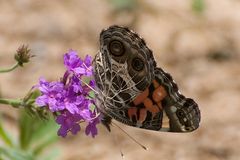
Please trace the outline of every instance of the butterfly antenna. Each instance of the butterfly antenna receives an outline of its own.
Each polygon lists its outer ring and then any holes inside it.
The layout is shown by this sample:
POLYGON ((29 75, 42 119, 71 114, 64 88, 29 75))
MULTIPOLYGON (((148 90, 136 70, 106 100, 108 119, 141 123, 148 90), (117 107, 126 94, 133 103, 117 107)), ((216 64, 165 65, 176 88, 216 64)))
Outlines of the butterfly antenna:
POLYGON ((108 132, 111 136, 115 145, 118 146, 119 151, 121 155, 121 158, 124 159, 124 155, 121 148, 120 143, 118 143, 118 140, 116 135, 112 132, 110 132, 112 131, 107 128, 108 132), (112 133, 112 134, 111 135, 111 133, 112 133))
POLYGON ((94 92, 96 93, 94 94, 99 94, 98 91, 97 91, 88 84, 81 79, 79 79, 80 81, 94 92))
POLYGON ((122 159, 124 159, 124 155, 121 148, 120 143, 117 142, 119 142, 116 135, 114 135, 116 134, 112 135, 115 145, 119 147, 118 148, 120 152, 122 159))
POLYGON ((113 125, 118 128, 123 132, 132 140, 145 150, 148 150, 148 148, 139 142, 129 134, 123 129, 115 123, 113 121, 112 123, 113 125))

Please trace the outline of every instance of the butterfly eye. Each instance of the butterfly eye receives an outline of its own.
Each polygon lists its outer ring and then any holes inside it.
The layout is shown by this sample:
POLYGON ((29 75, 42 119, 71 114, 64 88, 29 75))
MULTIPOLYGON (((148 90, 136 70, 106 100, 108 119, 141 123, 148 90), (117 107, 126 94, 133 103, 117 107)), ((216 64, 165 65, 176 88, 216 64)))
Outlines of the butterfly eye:
POLYGON ((111 54, 113 54, 115 56, 122 56, 124 54, 124 50, 125 50, 123 45, 120 41, 116 40, 112 40, 114 41, 110 42, 109 47, 111 54))
POLYGON ((134 70, 139 71, 143 70, 144 68, 144 63, 142 59, 138 58, 134 58, 132 61, 132 66, 134 70))

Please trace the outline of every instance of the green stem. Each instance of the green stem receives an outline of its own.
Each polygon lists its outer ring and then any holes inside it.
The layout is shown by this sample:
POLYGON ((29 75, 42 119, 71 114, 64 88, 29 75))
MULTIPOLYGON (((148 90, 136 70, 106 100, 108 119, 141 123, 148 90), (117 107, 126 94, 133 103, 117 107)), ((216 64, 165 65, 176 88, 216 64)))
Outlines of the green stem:
POLYGON ((0 104, 5 104, 10 105, 16 108, 22 105, 22 100, 12 99, 1 99, 0 97, 0 104))
POLYGON ((0 73, 3 73, 10 72, 17 68, 19 65, 17 62, 16 65, 15 63, 12 67, 5 69, 0 69, 0 73))

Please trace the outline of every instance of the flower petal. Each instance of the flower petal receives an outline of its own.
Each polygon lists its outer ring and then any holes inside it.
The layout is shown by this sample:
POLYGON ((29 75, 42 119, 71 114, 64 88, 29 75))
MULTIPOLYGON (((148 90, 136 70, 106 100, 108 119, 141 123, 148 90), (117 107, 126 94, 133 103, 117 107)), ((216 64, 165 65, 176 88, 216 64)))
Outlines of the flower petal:
POLYGON ((73 125, 71 130, 72 134, 78 134, 76 133, 80 131, 80 125, 79 124, 75 124, 73 125))
POLYGON ((46 95, 42 95, 42 96, 37 97, 35 101, 36 104, 41 107, 44 106, 48 105, 48 97, 46 95))
POLYGON ((65 137, 67 136, 68 128, 64 127, 66 126, 61 126, 60 129, 59 129, 57 134, 60 136, 65 137))

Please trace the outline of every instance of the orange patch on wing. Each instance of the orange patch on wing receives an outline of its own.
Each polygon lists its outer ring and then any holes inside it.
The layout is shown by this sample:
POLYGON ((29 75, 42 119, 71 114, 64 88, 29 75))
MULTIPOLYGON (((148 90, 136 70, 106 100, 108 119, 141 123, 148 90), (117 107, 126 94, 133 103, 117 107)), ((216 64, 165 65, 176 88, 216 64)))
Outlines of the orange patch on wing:
POLYGON ((141 110, 140 108, 140 112, 138 121, 141 123, 143 123, 145 120, 147 116, 147 110, 143 108, 141 110))
POLYGON ((134 115, 137 119, 137 108, 136 107, 132 107, 128 109, 128 115, 131 120, 132 120, 132 118, 134 115))
POLYGON ((156 103, 159 102, 167 96, 167 93, 164 87, 162 86, 160 86, 154 90, 152 97, 153 99, 156 103))
POLYGON ((141 103, 146 99, 149 94, 149 89, 148 88, 144 91, 134 99, 133 103, 135 104, 133 105, 137 105, 141 103))
POLYGON ((144 101, 144 105, 148 111, 152 113, 154 118, 155 114, 159 112, 160 110, 157 105, 153 105, 153 103, 151 99, 150 98, 146 98, 144 101))
POLYGON ((151 108, 153 104, 152 100, 150 98, 146 98, 143 103, 145 104, 143 105, 147 108, 151 108))
POLYGON ((157 105, 153 105, 150 111, 152 113, 153 117, 158 113, 160 112, 160 110, 157 105))
POLYGON ((159 87, 159 83, 155 80, 153 80, 153 84, 154 88, 155 88, 159 87))

